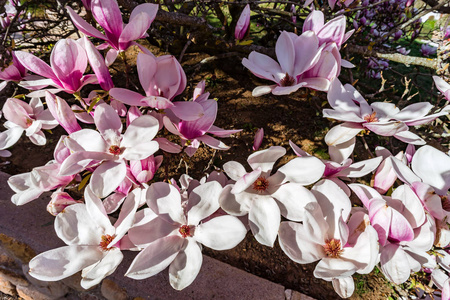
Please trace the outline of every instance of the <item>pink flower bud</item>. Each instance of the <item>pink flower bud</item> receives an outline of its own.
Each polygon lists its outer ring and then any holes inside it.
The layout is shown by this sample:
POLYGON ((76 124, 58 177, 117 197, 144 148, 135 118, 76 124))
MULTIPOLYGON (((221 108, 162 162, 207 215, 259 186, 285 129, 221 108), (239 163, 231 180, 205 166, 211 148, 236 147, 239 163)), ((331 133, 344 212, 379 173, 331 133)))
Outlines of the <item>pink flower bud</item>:
POLYGON ((250 7, 248 3, 243 10, 240 17, 237 22, 235 29, 235 37, 237 40, 241 40, 244 38, 248 31, 250 22, 250 7))
POLYGON ((161 164, 164 157, 160 156, 155 157, 152 155, 145 159, 138 161, 130 161, 130 168, 131 172, 136 179, 140 183, 146 183, 152 179, 153 179, 154 175, 161 164))
POLYGON ((264 131, 263 128, 259 128, 261 129, 258 129, 255 135, 254 141, 252 149, 255 151, 257 151, 259 148, 261 146, 264 135, 264 131))
POLYGON ((68 193, 64 192, 57 191, 52 194, 51 199, 51 200, 47 206, 47 211, 54 216, 56 216, 61 212, 68 206, 79 203, 82 203, 82 201, 78 201, 73 199, 68 193))

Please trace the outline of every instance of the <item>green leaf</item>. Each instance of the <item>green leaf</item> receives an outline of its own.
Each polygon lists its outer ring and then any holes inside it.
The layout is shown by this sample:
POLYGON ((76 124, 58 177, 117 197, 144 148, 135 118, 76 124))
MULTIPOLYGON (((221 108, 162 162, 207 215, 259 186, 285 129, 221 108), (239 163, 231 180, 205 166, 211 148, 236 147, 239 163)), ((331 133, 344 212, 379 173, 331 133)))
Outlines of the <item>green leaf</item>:
POLYGON ((78 187, 78 190, 80 190, 84 188, 92 175, 92 173, 83 178, 78 187))

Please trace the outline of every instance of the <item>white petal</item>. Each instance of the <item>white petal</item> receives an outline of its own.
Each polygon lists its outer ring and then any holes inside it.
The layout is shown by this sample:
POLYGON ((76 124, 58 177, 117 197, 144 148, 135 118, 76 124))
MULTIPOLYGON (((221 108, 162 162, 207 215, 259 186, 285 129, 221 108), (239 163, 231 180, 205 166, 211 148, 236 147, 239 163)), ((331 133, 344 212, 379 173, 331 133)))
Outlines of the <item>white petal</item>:
POLYGON ((157 214, 164 218, 169 222, 173 222, 174 221, 180 224, 185 224, 185 219, 183 209, 181 205, 181 197, 179 191, 172 185, 162 182, 154 183, 148 188, 146 197, 148 206, 157 214))
POLYGON ((159 239, 152 243, 139 253, 133 261, 125 275, 126 276, 138 280, 147 278, 157 274, 170 265, 181 250, 186 240, 178 236, 169 236, 159 239))
POLYGON ((189 240, 186 247, 181 251, 178 254, 171 264, 169 268, 169 277, 170 283, 173 288, 177 290, 181 290, 187 287, 194 281, 198 274, 200 270, 202 265, 203 257, 199 245, 193 240, 189 240))
POLYGON ((243 240, 247 232, 246 228, 240 220, 233 216, 225 215, 227 216, 222 216, 216 217, 196 227, 194 235, 195 240, 204 245, 215 250, 227 250, 233 248, 243 240))
POLYGON ((96 168, 92 175, 91 180, 89 185, 94 193, 101 198, 103 198, 107 196, 115 190, 125 178, 126 174, 126 166, 125 161, 121 160, 119 161, 106 161, 96 168))
POLYGON ((334 289, 338 295, 342 298, 349 298, 353 294, 355 287, 353 278, 350 276, 347 277, 338 279, 333 279, 332 284, 334 289))
POLYGON ((84 289, 88 289, 98 284, 107 276, 113 273, 121 262, 123 258, 123 254, 117 247, 106 252, 106 256, 96 264, 88 269, 90 271, 86 272, 83 269, 82 276, 81 285, 84 289))
POLYGON ((258 242, 264 245, 272 247, 277 235, 279 225, 281 220, 279 207, 278 206, 273 198, 269 196, 264 196, 260 195, 252 204, 249 214, 249 223, 253 234, 258 242))
POLYGON ((273 146, 268 149, 259 151, 254 153, 249 156, 247 161, 254 171, 259 167, 261 168, 262 172, 268 172, 272 169, 275 162, 284 155, 285 155, 286 151, 283 147, 277 146, 273 146))
POLYGON ((279 207, 282 215, 286 218, 293 221, 304 221, 304 208, 308 203, 317 201, 313 194, 307 189, 300 184, 294 183, 287 183, 280 186, 275 193, 271 194, 278 202, 279 207))
POLYGON ((222 186, 218 182, 214 181, 205 183, 193 189, 189 195, 189 199, 187 207, 188 223, 190 225, 196 225, 200 223, 200 221, 208 217, 220 208, 219 201, 219 197, 222 190, 222 186))
POLYGON ((48 251, 40 254, 32 259, 29 264, 30 269, 29 274, 39 280, 46 281, 57 281, 66 278, 95 263, 102 259, 106 253, 100 251, 98 245, 91 246, 70 245, 72 246, 66 246, 48 251))
POLYGON ((283 182, 289 181, 303 185, 308 185, 313 183, 320 179, 324 173, 325 167, 324 163, 316 157, 310 156, 306 157, 299 157, 295 158, 280 168, 278 170, 275 176, 278 181, 282 177, 283 182))

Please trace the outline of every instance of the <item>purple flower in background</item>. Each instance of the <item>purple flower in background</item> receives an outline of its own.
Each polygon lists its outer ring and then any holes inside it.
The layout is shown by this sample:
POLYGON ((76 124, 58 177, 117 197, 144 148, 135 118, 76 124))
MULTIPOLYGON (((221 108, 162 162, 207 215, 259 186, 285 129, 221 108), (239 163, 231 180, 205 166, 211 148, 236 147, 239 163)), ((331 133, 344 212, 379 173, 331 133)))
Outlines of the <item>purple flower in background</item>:
POLYGON ((420 51, 421 51, 422 55, 427 57, 431 55, 435 55, 437 50, 437 48, 432 46, 428 44, 422 44, 420 51))

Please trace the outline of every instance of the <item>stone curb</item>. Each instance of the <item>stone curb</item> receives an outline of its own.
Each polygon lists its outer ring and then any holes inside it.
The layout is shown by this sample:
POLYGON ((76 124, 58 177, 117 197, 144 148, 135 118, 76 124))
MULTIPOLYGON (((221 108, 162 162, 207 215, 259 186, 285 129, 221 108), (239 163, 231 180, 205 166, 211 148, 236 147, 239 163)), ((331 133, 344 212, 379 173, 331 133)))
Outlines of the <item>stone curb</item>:
POLYGON ((286 290, 283 286, 261 278, 206 256, 199 275, 191 285, 182 291, 177 291, 170 287, 167 270, 145 280, 138 281, 123 276, 137 253, 124 250, 124 260, 113 275, 108 277, 97 287, 86 291, 79 285, 80 273, 58 282, 43 282, 30 277, 27 272, 29 260, 38 253, 66 245, 56 237, 53 227, 53 217, 45 210, 50 198, 47 194, 32 202, 20 207, 15 206, 10 200, 12 192, 7 184, 8 174, 0 172, 0 291, 6 294, 20 297, 26 300, 67 299, 106 299, 110 300, 143 299, 165 300, 212 299, 228 299, 313 300, 313 298, 292 290, 286 290))

